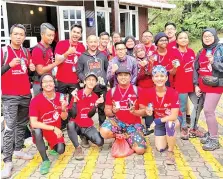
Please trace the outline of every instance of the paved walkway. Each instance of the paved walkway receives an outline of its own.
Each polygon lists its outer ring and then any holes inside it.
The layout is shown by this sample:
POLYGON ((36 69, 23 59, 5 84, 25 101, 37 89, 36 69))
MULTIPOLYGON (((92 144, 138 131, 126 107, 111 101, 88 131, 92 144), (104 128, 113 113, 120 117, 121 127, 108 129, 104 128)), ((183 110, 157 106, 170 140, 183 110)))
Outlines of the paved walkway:
MULTIPOLYGON (((34 159, 30 161, 18 160, 13 159, 14 166, 12 178, 19 179, 43 179, 47 178, 54 179, 60 178, 61 179, 69 178, 74 179, 111 179, 109 178, 118 179, 147 179, 145 178, 154 179, 158 178, 161 179, 206 179, 210 178, 215 179, 223 178, 223 98, 222 98, 216 112, 219 125, 220 140, 221 148, 213 152, 206 152, 202 150, 199 139, 195 138, 188 141, 182 141, 178 136, 177 141, 177 145, 175 149, 175 154, 176 166, 167 166, 165 163, 166 153, 160 153, 155 150, 154 143, 154 135, 150 135, 147 139, 148 144, 148 148, 145 154, 141 156, 134 154, 128 157, 119 159, 114 159, 111 155, 111 148, 112 140, 106 140, 104 145, 101 149, 92 145, 90 148, 84 151, 86 157, 84 161, 76 161, 73 156, 74 150, 75 150, 68 138, 65 132, 66 140, 66 152, 62 155, 58 157, 49 156, 52 163, 50 173, 43 177, 39 172, 39 167, 41 162, 41 158, 37 152, 36 147, 32 144, 27 145, 26 150, 34 154, 34 159)), ((201 119, 199 125, 204 131, 208 130, 202 113, 201 119)))

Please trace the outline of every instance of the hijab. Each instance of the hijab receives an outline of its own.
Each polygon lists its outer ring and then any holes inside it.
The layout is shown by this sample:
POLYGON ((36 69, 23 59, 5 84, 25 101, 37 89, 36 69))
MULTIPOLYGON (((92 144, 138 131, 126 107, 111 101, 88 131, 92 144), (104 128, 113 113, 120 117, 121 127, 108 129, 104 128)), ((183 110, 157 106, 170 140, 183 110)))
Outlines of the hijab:
POLYGON ((207 49, 211 49, 211 50, 217 46, 219 41, 219 39, 217 35, 216 29, 214 28, 207 28, 203 30, 202 35, 202 44, 203 48, 207 50, 207 49), (206 31, 207 33, 207 31, 212 33, 214 37, 214 42, 210 45, 208 45, 204 44, 203 40, 203 36, 206 31))

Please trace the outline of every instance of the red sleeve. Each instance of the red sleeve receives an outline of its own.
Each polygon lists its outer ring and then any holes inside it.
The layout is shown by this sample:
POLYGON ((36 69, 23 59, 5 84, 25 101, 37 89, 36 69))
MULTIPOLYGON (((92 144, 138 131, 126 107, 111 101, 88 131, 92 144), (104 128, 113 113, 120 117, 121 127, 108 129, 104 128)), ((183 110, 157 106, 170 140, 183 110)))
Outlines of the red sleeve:
MULTIPOLYGON (((55 54, 59 54, 60 55, 64 54, 64 50, 63 43, 62 42, 64 41, 59 41, 56 46, 55 50, 55 54)), ((68 49, 67 48, 67 50, 68 50, 68 49)))
POLYGON ((39 112, 38 107, 38 103, 37 98, 33 98, 30 103, 29 110, 29 116, 32 117, 38 117, 38 112, 39 114, 38 110, 39 112))
POLYGON ((180 107, 179 100, 179 95, 177 91, 173 90, 172 91, 170 97, 171 95, 171 108, 179 108, 180 107))
POLYGON ((83 53, 86 51, 84 45, 81 43, 79 43, 78 46, 77 50, 78 48, 78 50, 76 54, 79 58, 82 54, 83 53))
POLYGON ((109 90, 106 95, 106 98, 105 105, 112 105, 112 99, 111 94, 111 90, 109 90))
POLYGON ((33 49, 32 54, 32 59, 34 64, 37 65, 44 65, 43 53, 41 49, 36 47, 36 48, 33 49))

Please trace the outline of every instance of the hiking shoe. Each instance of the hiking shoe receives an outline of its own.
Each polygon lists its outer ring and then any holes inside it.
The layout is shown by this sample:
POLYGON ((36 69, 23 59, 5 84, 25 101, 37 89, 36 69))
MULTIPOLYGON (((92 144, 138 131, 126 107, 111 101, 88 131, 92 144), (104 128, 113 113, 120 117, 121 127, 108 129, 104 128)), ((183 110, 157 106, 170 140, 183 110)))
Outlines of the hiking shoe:
POLYGON ((40 167, 40 172, 42 175, 46 175, 45 174, 49 173, 50 165, 51 164, 49 160, 45 160, 47 161, 43 161, 40 167))
POLYGON ((54 150, 49 150, 49 154, 53 156, 58 156, 59 154, 54 150))
POLYGON ((175 163, 174 152, 172 151, 168 151, 166 162, 167 165, 174 165, 175 163))
POLYGON ((209 151, 213 151, 220 148, 220 145, 218 139, 214 139, 210 138, 206 144, 204 144, 202 148, 204 149, 202 150, 209 151))
POLYGON ((31 154, 23 152, 22 150, 18 151, 14 151, 13 156, 13 158, 18 159, 29 160, 33 159, 33 156, 31 154))
POLYGON ((152 130, 150 130, 147 128, 144 130, 143 131, 144 136, 150 135, 150 134, 154 133, 154 132, 153 128, 152 130))
POLYGON ((12 162, 6 162, 5 164, 4 162, 4 167, 2 171, 1 172, 1 178, 3 179, 11 177, 12 173, 12 170, 13 166, 12 162))
POLYGON ((201 138, 200 142, 203 144, 205 144, 209 141, 210 137, 210 133, 208 131, 207 134, 206 132, 202 138, 201 138))
POLYGON ((188 140, 189 138, 188 132, 188 128, 187 127, 185 128, 181 128, 181 139, 184 140, 188 140))
POLYGON ((84 160, 84 154, 81 146, 79 146, 75 149, 74 156, 75 154, 75 159, 78 160, 84 160))
POLYGON ((84 148, 90 148, 90 145, 86 137, 84 136, 82 136, 81 139, 81 144, 80 145, 84 148))
POLYGON ((201 131, 197 129, 190 129, 189 132, 189 137, 192 138, 197 137, 201 138, 204 137, 204 133, 201 131))

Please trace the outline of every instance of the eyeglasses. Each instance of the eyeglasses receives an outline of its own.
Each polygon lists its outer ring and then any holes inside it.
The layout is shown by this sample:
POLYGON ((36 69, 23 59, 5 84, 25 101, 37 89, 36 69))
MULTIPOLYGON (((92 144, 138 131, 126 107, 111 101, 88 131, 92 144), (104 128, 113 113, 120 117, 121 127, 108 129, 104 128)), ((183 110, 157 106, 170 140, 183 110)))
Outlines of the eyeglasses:
POLYGON ((167 31, 171 31, 175 30, 175 28, 166 28, 167 31))
POLYGON ((152 38, 154 36, 142 36, 145 38, 152 38))
POLYGON ((213 37, 213 35, 206 35, 208 36, 203 36, 203 40, 204 39, 210 38, 209 39, 213 37))
POLYGON ((54 83, 54 81, 52 80, 48 80, 50 81, 43 81, 41 82, 45 84, 54 83))
POLYGON ((164 42, 168 42, 168 40, 166 39, 165 40, 161 40, 157 41, 163 43, 164 42))
POLYGON ((127 48, 123 48, 121 49, 116 49, 116 51, 123 51, 127 48))

